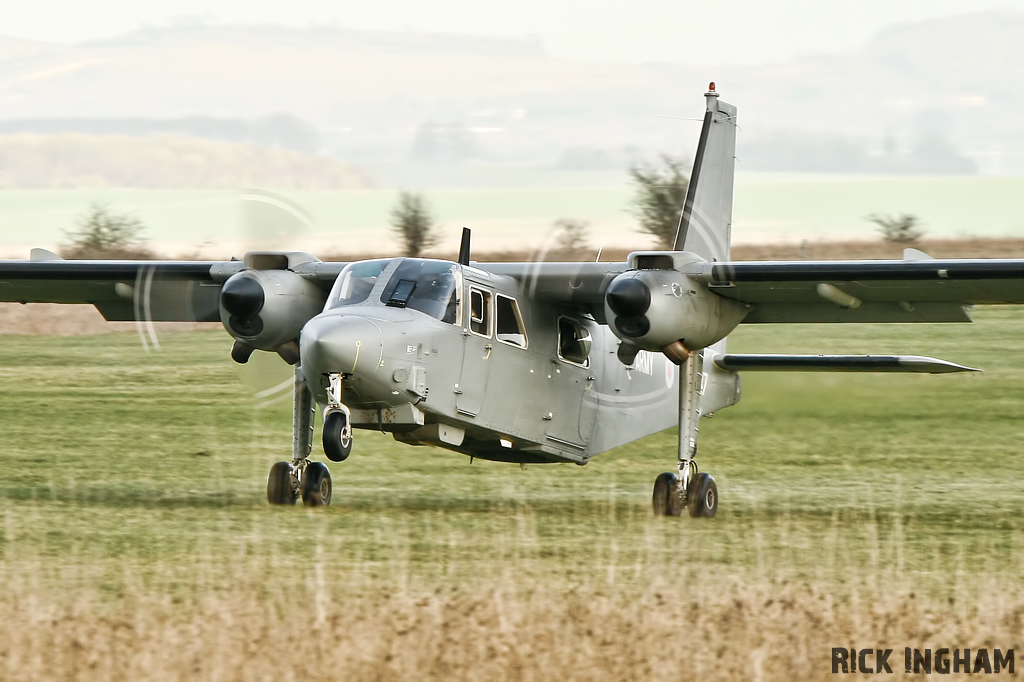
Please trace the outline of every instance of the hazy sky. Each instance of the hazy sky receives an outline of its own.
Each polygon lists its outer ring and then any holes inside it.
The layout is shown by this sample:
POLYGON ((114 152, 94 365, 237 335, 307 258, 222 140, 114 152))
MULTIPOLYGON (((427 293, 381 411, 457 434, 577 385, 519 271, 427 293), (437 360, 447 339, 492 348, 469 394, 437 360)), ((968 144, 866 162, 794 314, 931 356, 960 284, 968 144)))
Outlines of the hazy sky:
POLYGON ((65 0, 34 0, 22 3, 6 0, 0 15, 0 36, 67 42, 111 36, 147 24, 165 24, 188 16, 216 22, 243 22, 297 25, 332 24, 353 28, 403 30, 539 37, 553 56, 592 61, 659 61, 722 64, 752 64, 785 61, 801 55, 854 51, 880 30, 892 24, 997 8, 1024 10, 1024 0, 589 0, 524 0, 492 2, 481 0, 243 0, 96 0, 72 3, 65 0))

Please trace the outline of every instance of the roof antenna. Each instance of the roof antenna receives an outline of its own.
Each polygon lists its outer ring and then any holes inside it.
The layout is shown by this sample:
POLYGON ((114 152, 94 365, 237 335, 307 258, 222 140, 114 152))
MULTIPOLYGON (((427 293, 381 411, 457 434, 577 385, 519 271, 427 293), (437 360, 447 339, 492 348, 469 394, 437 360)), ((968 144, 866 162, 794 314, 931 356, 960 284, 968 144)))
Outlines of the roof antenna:
POLYGON ((458 260, 459 264, 467 267, 470 263, 470 252, 471 230, 467 227, 463 227, 460 250, 458 260))

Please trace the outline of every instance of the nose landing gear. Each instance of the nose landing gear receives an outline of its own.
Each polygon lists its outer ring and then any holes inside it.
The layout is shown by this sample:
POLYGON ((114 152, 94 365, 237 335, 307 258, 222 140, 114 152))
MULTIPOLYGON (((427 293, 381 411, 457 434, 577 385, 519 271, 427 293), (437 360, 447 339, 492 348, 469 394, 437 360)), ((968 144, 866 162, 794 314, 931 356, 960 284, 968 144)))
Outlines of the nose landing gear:
POLYGON ((342 403, 343 389, 344 385, 342 375, 337 373, 328 374, 329 385, 328 392, 328 404, 324 413, 323 446, 325 454, 331 461, 338 462, 344 461, 352 451, 352 439, 351 416, 349 409, 342 403))
POLYGON ((328 408, 324 416, 323 439, 323 449, 328 459, 334 462, 342 462, 348 457, 352 449, 352 432, 349 413, 347 409, 334 409, 328 408))

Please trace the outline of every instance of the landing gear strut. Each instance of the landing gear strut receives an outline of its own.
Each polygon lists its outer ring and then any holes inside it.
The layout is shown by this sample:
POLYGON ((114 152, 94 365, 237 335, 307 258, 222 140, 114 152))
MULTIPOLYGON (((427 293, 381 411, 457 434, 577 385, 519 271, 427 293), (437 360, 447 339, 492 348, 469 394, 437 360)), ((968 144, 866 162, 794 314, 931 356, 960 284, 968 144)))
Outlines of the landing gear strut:
POLYGON ((312 445, 313 421, 313 399, 300 366, 295 369, 295 380, 293 398, 293 458, 291 462, 279 461, 272 466, 267 482, 267 498, 270 505, 294 505, 300 497, 305 506, 325 506, 330 504, 333 488, 330 474, 326 466, 319 462, 312 462, 308 459, 312 445))
POLYGON ((716 515, 718 503, 718 490, 713 477, 706 473, 698 473, 695 461, 700 415, 700 396, 702 392, 702 374, 703 356, 702 352, 690 352, 683 363, 679 389, 679 420, 678 473, 666 472, 659 475, 655 482, 652 499, 653 512, 657 516, 680 516, 685 507, 691 517, 711 518, 716 515))

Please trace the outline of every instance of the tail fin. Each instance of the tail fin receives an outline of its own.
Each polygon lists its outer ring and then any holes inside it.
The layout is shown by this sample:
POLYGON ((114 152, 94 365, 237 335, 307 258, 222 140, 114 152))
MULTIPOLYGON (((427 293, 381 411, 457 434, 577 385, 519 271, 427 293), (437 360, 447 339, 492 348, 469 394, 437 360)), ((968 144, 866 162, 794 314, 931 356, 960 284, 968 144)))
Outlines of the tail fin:
POLYGON ((735 160, 736 107, 721 101, 712 82, 706 95, 707 108, 684 205, 674 243, 674 249, 692 252, 710 261, 729 261, 735 160))
MULTIPOLYGON (((694 253, 710 261, 729 261, 730 253, 736 134, 736 107, 721 101, 712 82, 706 95, 707 107, 685 201, 673 248, 694 253)), ((702 372, 700 394, 700 410, 705 415, 737 403, 742 393, 741 379, 737 373, 719 368, 713 360, 726 352, 726 338, 703 350, 702 372)))

